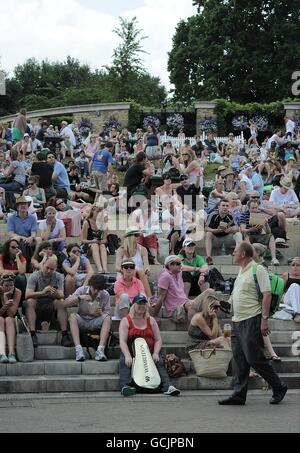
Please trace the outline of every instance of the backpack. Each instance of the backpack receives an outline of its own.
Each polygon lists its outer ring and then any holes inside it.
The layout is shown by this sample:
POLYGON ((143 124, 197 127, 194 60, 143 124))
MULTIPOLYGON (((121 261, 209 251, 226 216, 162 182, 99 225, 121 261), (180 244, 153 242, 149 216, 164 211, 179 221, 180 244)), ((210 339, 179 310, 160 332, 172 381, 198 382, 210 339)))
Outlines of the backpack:
POLYGON ((116 251, 117 251, 121 244, 121 240, 117 235, 113 234, 109 234, 107 237, 107 244, 106 248, 107 248, 108 255, 115 255, 116 251))
MULTIPOLYGON (((269 277, 271 286, 271 296, 270 313, 271 317, 278 309, 281 302, 285 287, 285 283, 284 279, 272 273, 269 273, 269 277)), ((263 294, 261 293, 256 273, 258 265, 252 265, 252 271, 256 287, 259 302, 262 302, 263 294)))
POLYGON ((184 364, 181 359, 174 354, 170 353, 172 354, 167 354, 165 358, 165 367, 168 373, 169 377, 174 378, 178 378, 184 376, 188 374, 184 364))
POLYGON ((219 291, 223 293, 231 294, 233 290, 235 281, 235 278, 230 277, 229 279, 225 280, 221 273, 215 268, 212 268, 209 272, 208 277, 208 281, 210 285, 210 288, 214 289, 215 291, 219 291))
MULTIPOLYGON (((90 359, 92 359, 92 356, 90 352, 90 348, 94 349, 96 352, 99 345, 100 339, 100 333, 96 333, 86 332, 81 331, 80 334, 80 342, 82 346, 82 347, 86 347, 89 358, 90 359)), ((106 344, 105 350, 105 354, 109 359, 109 348, 113 348, 119 344, 119 340, 117 336, 112 332, 114 331, 110 331, 108 340, 106 344)))

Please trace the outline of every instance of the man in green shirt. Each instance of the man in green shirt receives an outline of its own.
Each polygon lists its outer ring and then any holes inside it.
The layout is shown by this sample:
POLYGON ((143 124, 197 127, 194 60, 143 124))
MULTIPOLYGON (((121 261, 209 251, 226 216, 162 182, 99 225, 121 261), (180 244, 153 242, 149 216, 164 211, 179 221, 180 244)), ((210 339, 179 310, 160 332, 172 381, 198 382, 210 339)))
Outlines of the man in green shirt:
POLYGON ((206 281, 206 277, 208 274, 208 267, 204 258, 196 254, 195 250, 196 244, 192 239, 186 239, 183 243, 183 248, 179 256, 182 260, 182 275, 184 283, 184 287, 187 297, 192 296, 197 296, 204 291, 209 288, 209 284, 206 281))

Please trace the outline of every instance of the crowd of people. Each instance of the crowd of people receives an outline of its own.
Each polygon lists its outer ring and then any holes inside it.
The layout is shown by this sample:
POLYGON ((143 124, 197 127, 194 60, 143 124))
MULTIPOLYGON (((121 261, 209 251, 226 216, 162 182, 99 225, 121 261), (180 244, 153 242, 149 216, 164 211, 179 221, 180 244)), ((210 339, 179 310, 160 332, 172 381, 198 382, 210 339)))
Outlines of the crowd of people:
MULTIPOLYGON (((245 267, 253 265, 254 250, 257 245, 270 255, 270 265, 279 266, 278 248, 288 248, 287 223, 300 215, 299 189, 300 132, 295 129, 295 123, 286 117, 286 134, 279 130, 259 145, 256 124, 250 123, 251 136, 247 144, 237 143, 232 132, 225 143, 216 143, 212 132, 203 143, 198 138, 194 146, 187 139, 177 150, 170 141, 163 143, 161 133, 151 124, 146 132, 139 128, 133 133, 116 127, 83 133, 73 124, 62 122, 58 128, 41 119, 34 127, 22 109, 11 128, 0 123, 0 217, 6 224, 8 239, 4 244, 0 258, 0 363, 16 363, 14 316, 20 312, 26 315, 34 347, 38 347, 37 331, 45 320, 50 323, 56 317, 62 333, 61 344, 65 347, 75 346, 76 361, 85 361, 81 340, 81 332, 100 332, 100 342, 94 358, 98 361, 107 361, 106 349, 112 323, 110 295, 107 291, 108 255, 115 252, 114 319, 120 320, 121 374, 122 392, 124 396, 133 394, 128 372, 132 364, 132 347, 129 340, 136 334, 146 339, 163 381, 163 392, 170 396, 180 394, 162 371, 161 338, 156 320, 163 316, 177 322, 190 322, 188 333, 193 345, 226 347, 217 318, 220 302, 212 287, 210 272, 215 256, 222 254, 235 254, 236 263, 245 267), (128 214, 126 230, 111 252, 113 237, 109 221, 115 215, 128 214), (164 264, 153 286, 149 281, 151 265, 164 264), (220 164, 213 181, 208 182, 205 174, 211 164, 220 164), (204 238, 206 257, 197 254, 197 246, 204 238), (168 241, 169 250, 162 252, 161 239, 168 241), (77 314, 67 315, 70 306, 77 306, 77 314)), ((244 343, 248 348, 241 360, 240 346, 235 339, 236 361, 245 363, 238 371, 240 382, 232 400, 234 404, 244 404, 250 365, 271 382, 276 401, 285 387, 271 372, 260 355, 252 347, 245 332, 244 343)), ((260 323, 263 310, 263 335, 268 337, 268 302, 255 306, 253 290, 248 288, 249 307, 244 307, 236 288, 233 293, 235 336, 239 336, 238 325, 250 317, 257 328, 257 343, 261 334, 260 323)), ((290 273, 283 276, 286 283, 285 303, 291 307, 295 323, 300 321, 300 277, 297 273, 300 259, 294 259, 290 273)), ((264 268, 264 282, 261 276, 262 293, 270 293, 264 268)), ((272 358, 280 360, 269 343, 272 358)), ((238 279, 242 288, 244 279, 240 273, 238 279)))

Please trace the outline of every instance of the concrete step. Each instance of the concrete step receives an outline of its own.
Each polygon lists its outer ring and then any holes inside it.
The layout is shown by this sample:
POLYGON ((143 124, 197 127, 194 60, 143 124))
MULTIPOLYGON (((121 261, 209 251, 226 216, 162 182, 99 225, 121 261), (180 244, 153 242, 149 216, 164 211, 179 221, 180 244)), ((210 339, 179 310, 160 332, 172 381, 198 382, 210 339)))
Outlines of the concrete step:
MULTIPOLYGON (((35 351, 35 360, 46 361, 56 361, 75 360, 75 352, 74 348, 66 348, 57 345, 49 346, 40 345, 35 351)), ((164 355, 168 353, 173 353, 182 358, 187 358, 189 357, 185 350, 186 344, 184 343, 170 343, 163 346, 162 351, 164 355)), ((276 353, 281 357, 295 357, 294 352, 292 349, 292 344, 280 343, 273 343, 273 347, 276 353)), ((118 359, 120 354, 119 346, 113 347, 115 348, 110 348, 108 353, 109 359, 118 359)))
MULTIPOLYGON (((119 391, 119 376, 108 374, 102 375, 93 375, 75 376, 71 375, 61 376, 36 376, 14 377, 8 376, 0 377, 0 393, 45 393, 76 392, 106 392, 119 391)), ((190 375, 179 379, 172 380, 173 384, 181 390, 230 390, 232 387, 232 378, 216 379, 200 378, 195 375, 191 374, 190 375)), ((300 389, 300 373, 291 374, 289 373, 284 373, 279 375, 290 389, 300 389)), ((249 386, 250 389, 261 389, 264 384, 261 378, 250 379, 249 386)))

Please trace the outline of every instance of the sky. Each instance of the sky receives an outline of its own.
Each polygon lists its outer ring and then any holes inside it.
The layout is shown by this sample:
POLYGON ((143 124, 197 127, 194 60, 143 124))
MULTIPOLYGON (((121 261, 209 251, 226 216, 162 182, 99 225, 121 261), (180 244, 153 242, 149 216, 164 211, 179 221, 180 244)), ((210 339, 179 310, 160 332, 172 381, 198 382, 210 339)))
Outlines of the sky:
POLYGON ((119 24, 118 19, 119 15, 128 19, 137 16, 139 27, 148 38, 143 41, 143 47, 149 54, 142 54, 145 67, 153 76, 158 76, 166 87, 170 89, 169 76, 167 70, 168 53, 172 47, 172 38, 179 20, 186 19, 197 12, 192 0, 50 0, 8 0, 0 15, 1 42, 0 49, 1 67, 11 75, 15 66, 24 63, 27 58, 34 57, 39 61, 46 58, 51 61, 64 61, 67 55, 77 58, 83 63, 87 63, 94 69, 111 63, 113 52, 121 40, 112 31, 119 24))

